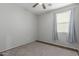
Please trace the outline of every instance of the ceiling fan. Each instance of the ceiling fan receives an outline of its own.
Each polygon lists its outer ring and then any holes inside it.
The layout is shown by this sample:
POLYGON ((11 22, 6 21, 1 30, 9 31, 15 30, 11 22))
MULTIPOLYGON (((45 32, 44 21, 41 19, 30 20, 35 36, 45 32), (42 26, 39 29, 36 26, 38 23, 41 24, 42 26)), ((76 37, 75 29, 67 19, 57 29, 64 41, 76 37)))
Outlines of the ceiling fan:
POLYGON ((40 3, 42 4, 38 3, 36 3, 32 6, 33 8, 39 5, 40 5, 44 8, 42 9, 46 9, 45 3, 40 3))

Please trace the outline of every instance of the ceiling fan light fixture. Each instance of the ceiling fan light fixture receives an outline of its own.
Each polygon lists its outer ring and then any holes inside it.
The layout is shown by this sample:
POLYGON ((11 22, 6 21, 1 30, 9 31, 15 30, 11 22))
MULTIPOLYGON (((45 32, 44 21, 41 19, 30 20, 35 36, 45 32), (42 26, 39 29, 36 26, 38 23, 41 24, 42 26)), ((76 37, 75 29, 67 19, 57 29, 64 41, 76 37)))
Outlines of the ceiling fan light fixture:
POLYGON ((46 9, 45 3, 37 3, 32 6, 33 8, 37 6, 38 5, 40 5, 44 8, 42 9, 46 9))

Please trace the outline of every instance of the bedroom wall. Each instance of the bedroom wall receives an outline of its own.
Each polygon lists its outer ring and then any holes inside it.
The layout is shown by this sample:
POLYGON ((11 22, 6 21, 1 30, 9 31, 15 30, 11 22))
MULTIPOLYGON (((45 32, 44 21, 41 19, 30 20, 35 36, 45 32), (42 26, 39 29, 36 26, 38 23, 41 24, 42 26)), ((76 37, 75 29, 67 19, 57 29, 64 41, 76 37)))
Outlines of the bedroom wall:
POLYGON ((46 42, 48 42, 52 43, 53 38, 54 40, 53 29, 53 12, 50 12, 52 13, 41 15, 39 18, 38 23, 39 27, 39 31, 38 36, 39 36, 38 40, 46 42))
POLYGON ((37 39, 37 35, 36 37, 37 33, 37 23, 36 16, 22 8, 18 6, 9 4, 0 4, 0 52, 5 50, 13 48, 21 45, 29 43, 36 40, 37 39))

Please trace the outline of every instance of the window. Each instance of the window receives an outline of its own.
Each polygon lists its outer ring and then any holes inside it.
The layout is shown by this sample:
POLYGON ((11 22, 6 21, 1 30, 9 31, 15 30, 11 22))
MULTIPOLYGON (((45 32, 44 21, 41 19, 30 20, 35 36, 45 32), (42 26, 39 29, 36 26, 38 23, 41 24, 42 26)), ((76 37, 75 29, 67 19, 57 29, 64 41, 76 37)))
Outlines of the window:
POLYGON ((69 28, 70 18, 71 11, 69 10, 67 11, 65 11, 60 13, 56 13, 57 26, 57 32, 63 32, 68 33, 69 32, 69 28))

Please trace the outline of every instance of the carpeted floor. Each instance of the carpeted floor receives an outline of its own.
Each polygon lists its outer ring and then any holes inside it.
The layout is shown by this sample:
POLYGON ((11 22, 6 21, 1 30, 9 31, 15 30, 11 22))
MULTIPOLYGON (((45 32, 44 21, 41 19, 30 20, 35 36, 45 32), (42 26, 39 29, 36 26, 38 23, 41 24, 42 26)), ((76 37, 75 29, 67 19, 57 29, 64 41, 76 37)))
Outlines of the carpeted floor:
POLYGON ((9 50, 5 52, 3 52, 3 55, 8 56, 77 56, 77 53, 74 51, 69 50, 61 48, 54 46, 49 45, 37 42, 32 42, 32 43, 25 45, 12 49, 9 50))

